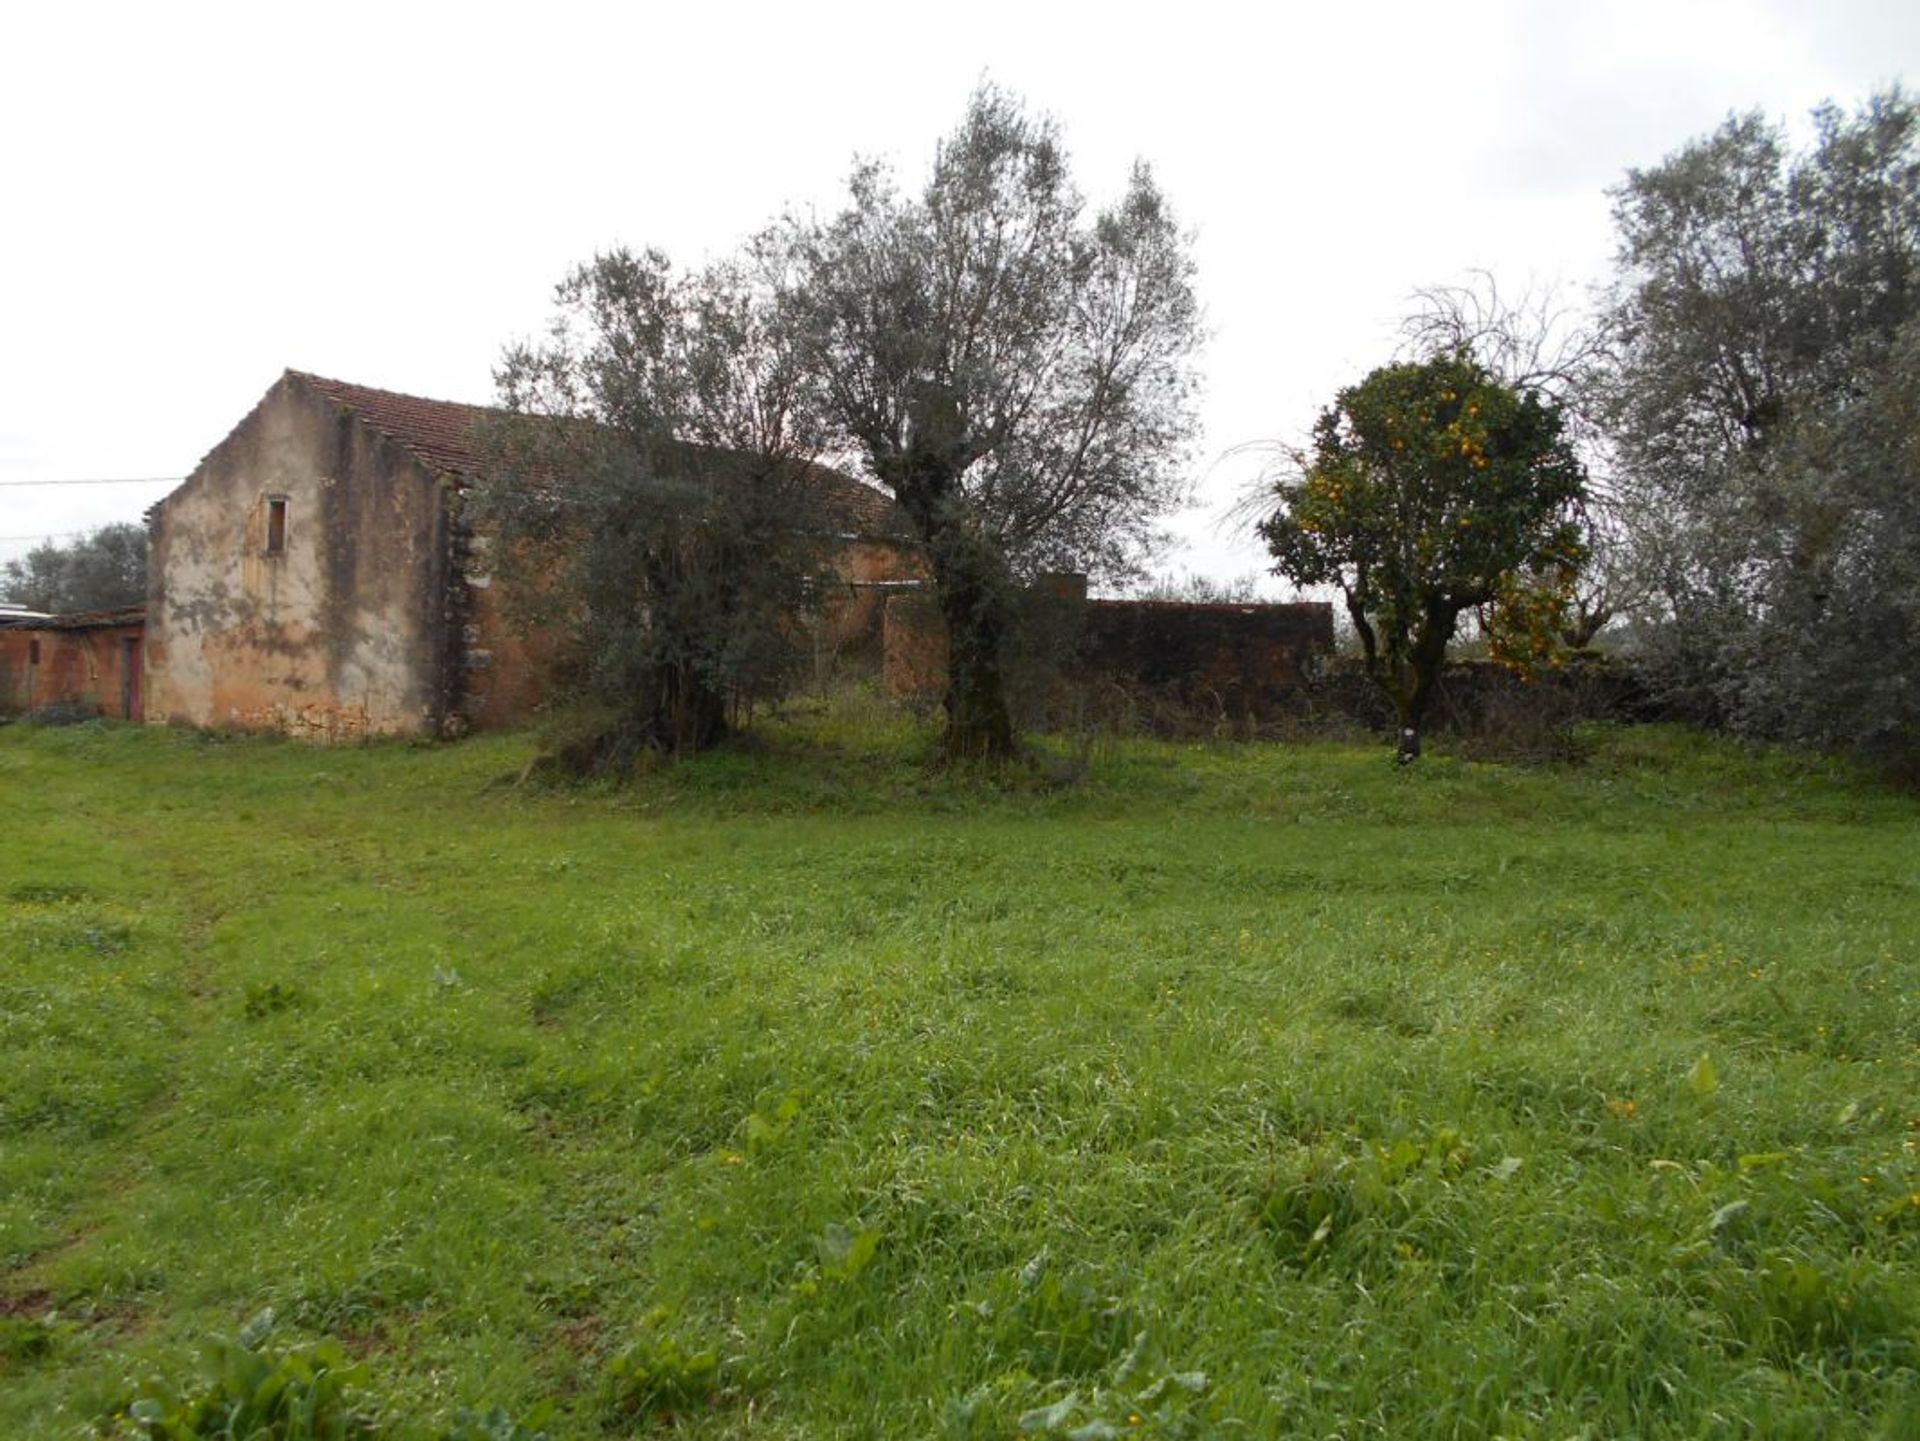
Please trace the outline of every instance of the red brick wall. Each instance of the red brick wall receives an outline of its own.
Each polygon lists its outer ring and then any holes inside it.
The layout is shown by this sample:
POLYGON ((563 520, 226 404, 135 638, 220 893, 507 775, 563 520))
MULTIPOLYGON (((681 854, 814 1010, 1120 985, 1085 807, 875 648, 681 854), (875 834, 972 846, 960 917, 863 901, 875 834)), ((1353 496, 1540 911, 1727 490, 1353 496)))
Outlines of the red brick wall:
POLYGON ((1087 605, 1080 668, 1092 676, 1135 684, 1195 709, 1255 720, 1276 717, 1299 698, 1313 655, 1331 653, 1334 638, 1331 607, 1320 603, 1270 604, 1204 604, 1138 601, 1091 601, 1087 605))
POLYGON ((920 551, 906 543, 882 538, 862 538, 847 543, 833 558, 834 579, 822 585, 816 623, 819 642, 837 651, 876 654, 881 651, 885 608, 891 596, 902 594, 901 585, 925 582, 927 571, 920 551))
MULTIPOLYGON (((53 705, 81 705, 107 716, 125 716, 127 641, 132 640, 134 672, 137 680, 144 627, 138 623, 0 631, 0 707, 17 712, 37 711, 53 705), (38 664, 33 663, 34 642, 38 641, 38 664)), ((133 696, 136 720, 140 699, 137 684, 133 696)))
MULTIPOLYGON (((535 716, 547 693, 551 659, 565 647, 565 636, 525 635, 515 622, 501 583, 486 573, 484 544, 468 564, 470 597, 463 640, 467 648, 465 715, 473 729, 497 729, 526 723, 535 716)), ((804 623, 811 645, 834 654, 876 655, 880 650, 883 606, 899 584, 919 580, 926 570, 917 550, 904 542, 865 537, 846 542, 831 558, 833 577, 820 585, 814 615, 804 623)))
MULTIPOLYGON (((1061 669, 1068 679, 1140 689, 1170 703, 1253 721, 1277 716, 1299 700, 1313 656, 1332 651, 1333 632, 1331 607, 1320 603, 1207 605, 1173 602, 1097 600, 1085 602, 1078 617, 1078 643, 1061 669)), ((929 594, 895 594, 886 603, 882 674, 889 694, 899 700, 922 702, 937 698, 944 687, 947 647, 944 626, 929 594)), ((1058 594, 1060 585, 1048 581, 1049 592, 1058 594)))
POLYGON ((919 704, 936 700, 944 693, 949 647, 944 622, 929 592, 898 592, 885 599, 883 631, 883 682, 888 695, 896 700, 919 704))
POLYGON ((503 598, 495 577, 482 571, 483 558, 469 564, 467 579, 470 598, 464 633, 459 639, 465 647, 463 713, 467 724, 478 730, 496 730, 524 724, 535 716, 546 691, 546 669, 556 645, 552 639, 526 635, 503 611, 503 598))

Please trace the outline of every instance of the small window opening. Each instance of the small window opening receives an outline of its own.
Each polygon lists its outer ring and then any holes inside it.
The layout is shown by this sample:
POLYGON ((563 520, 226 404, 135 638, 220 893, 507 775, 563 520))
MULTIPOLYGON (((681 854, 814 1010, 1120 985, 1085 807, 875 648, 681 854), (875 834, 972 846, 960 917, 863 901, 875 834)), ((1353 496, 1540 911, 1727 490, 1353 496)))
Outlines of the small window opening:
POLYGON ((29 639, 29 651, 28 662, 30 666, 37 666, 41 663, 40 646, 40 638, 34 637, 29 639))
POLYGON ((269 497, 267 501, 267 528, 265 552, 269 555, 280 555, 285 553, 286 543, 288 501, 285 497, 269 497))

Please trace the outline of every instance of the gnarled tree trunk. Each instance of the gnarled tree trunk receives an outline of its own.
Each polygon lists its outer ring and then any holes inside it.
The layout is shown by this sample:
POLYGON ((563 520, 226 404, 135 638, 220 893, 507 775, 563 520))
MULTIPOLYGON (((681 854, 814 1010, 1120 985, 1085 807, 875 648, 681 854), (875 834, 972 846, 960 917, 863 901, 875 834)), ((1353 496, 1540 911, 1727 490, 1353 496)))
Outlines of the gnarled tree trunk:
POLYGON ((945 566, 935 563, 939 602, 949 637, 948 678, 943 703, 947 721, 941 749, 947 760, 998 760, 1010 757, 1015 751, 1014 733, 1003 673, 1004 649, 1012 620, 1006 588, 999 575, 979 573, 985 568, 976 559, 955 564, 950 560, 945 566))
POLYGON ((687 666, 662 666, 662 683, 656 704, 653 728, 658 748, 676 755, 702 751, 718 743, 728 732, 726 697, 687 666))
POLYGON ((947 685, 943 701, 947 722, 940 749, 946 760, 1004 760, 1015 754, 1015 735, 1004 679, 1005 648, 1013 628, 1013 590, 1001 553, 989 538, 978 533, 960 492, 962 475, 981 453, 970 440, 950 392, 930 385, 915 402, 908 446, 880 471, 925 544, 949 643, 947 685))

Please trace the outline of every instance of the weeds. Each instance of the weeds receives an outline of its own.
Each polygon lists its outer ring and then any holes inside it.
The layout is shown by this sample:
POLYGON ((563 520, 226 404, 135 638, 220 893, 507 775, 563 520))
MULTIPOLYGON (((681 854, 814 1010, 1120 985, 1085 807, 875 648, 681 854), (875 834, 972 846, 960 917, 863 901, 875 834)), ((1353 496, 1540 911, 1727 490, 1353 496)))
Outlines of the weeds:
POLYGON ((378 1441, 385 1428, 363 1393, 364 1369, 349 1363, 336 1343, 324 1342, 270 1352, 261 1347, 274 1325, 270 1311, 255 1318, 235 1338, 217 1337, 205 1344, 199 1376, 182 1386, 157 1375, 137 1385, 133 1395, 112 1412, 115 1433, 145 1441, 194 1441, 198 1438, 257 1438, 261 1441, 378 1441))
POLYGON ((658 1307, 643 1320, 637 1336, 608 1359, 603 1374, 603 1405, 609 1417, 623 1422, 649 1418, 669 1422, 676 1413, 712 1403, 721 1381, 721 1363, 717 1350, 688 1346, 671 1330, 672 1312, 658 1307))

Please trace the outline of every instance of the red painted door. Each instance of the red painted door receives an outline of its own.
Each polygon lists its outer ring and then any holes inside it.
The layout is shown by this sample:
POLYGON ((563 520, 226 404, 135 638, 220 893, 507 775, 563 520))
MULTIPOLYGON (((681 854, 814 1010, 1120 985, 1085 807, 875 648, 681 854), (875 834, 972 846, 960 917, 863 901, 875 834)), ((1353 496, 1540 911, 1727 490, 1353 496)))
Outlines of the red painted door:
POLYGON ((137 720, 142 718, 141 670, 142 646, 140 637, 123 637, 121 641, 122 655, 122 715, 124 719, 137 720))

